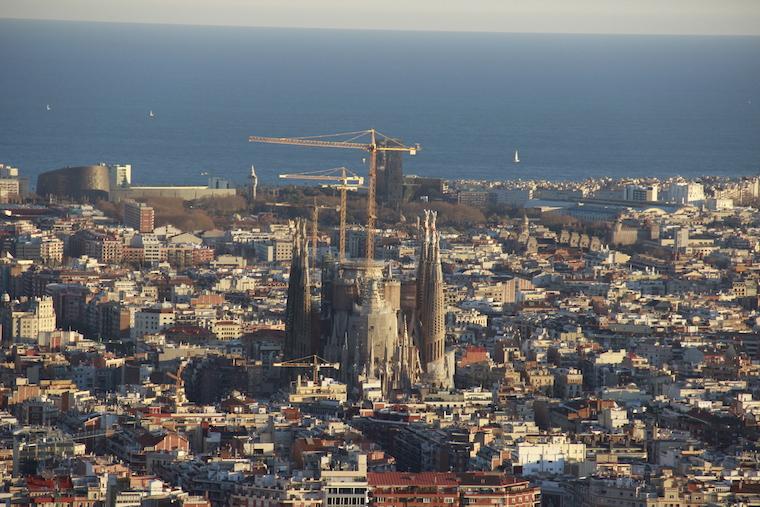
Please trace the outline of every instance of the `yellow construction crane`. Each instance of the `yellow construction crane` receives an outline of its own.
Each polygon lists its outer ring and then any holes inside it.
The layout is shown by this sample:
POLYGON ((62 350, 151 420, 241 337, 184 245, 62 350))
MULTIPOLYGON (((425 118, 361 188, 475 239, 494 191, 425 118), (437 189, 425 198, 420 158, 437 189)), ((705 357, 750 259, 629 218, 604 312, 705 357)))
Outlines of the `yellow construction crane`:
POLYGON ((278 175, 282 179, 291 179, 311 181, 336 182, 322 184, 319 186, 335 189, 340 191, 340 209, 339 232, 339 261, 345 260, 346 238, 347 200, 347 191, 355 191, 362 187, 364 183, 364 178, 344 167, 325 170, 284 174, 278 175))
POLYGON ((374 129, 369 130, 314 136, 289 138, 281 137, 249 136, 249 142, 256 142, 274 144, 296 145, 300 146, 351 149, 356 149, 369 152, 369 169, 367 207, 366 255, 368 260, 374 259, 374 231, 376 224, 376 201, 377 155, 378 151, 393 151, 404 152, 414 155, 421 149, 420 145, 407 146, 398 140, 385 135, 374 129))
POLYGON ((264 203, 269 206, 282 207, 291 207, 296 208, 303 207, 311 209, 311 239, 312 247, 311 252, 312 268, 317 270, 317 261, 318 233, 319 210, 327 209, 328 210, 340 211, 338 207, 334 206, 318 205, 315 196, 313 204, 307 205, 301 205, 286 203, 264 203))
POLYGON ((273 367, 292 368, 308 368, 312 369, 313 379, 315 383, 319 383, 319 370, 323 368, 332 368, 338 370, 340 369, 340 363, 331 363, 316 355, 312 355, 301 358, 280 362, 273 363, 273 367))

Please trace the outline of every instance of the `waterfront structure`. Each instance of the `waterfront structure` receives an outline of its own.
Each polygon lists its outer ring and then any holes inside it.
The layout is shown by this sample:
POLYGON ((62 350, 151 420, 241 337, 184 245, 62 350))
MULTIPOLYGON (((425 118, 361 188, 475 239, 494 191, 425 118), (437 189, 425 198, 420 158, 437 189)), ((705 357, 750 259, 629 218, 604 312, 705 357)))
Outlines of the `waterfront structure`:
POLYGON ((70 198, 77 200, 85 200, 93 202, 97 200, 107 200, 110 189, 110 177, 108 165, 103 164, 85 166, 67 167, 42 173, 37 178, 37 194, 44 197, 70 198))
POLYGON ((132 186, 124 188, 112 189, 109 197, 111 201, 118 202, 126 199, 139 200, 146 200, 158 198, 176 198, 184 200, 194 200, 208 198, 219 198, 235 196, 237 192, 236 189, 228 185, 219 187, 203 186, 168 186, 132 186))
POLYGON ((111 165, 102 163, 97 165, 68 167, 42 173, 37 178, 37 193, 44 197, 68 198, 80 201, 110 200, 116 202, 127 200, 143 200, 168 197, 189 200, 208 198, 230 197, 236 195, 236 189, 224 178, 210 178, 207 186, 132 186, 132 167, 128 164, 121 165, 117 164, 111 165))

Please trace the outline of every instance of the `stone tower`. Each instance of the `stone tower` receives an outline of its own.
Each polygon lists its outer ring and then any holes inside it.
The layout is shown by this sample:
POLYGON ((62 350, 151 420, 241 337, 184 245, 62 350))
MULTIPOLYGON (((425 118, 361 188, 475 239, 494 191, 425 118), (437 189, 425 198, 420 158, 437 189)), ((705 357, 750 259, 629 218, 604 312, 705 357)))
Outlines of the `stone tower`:
POLYGON ((285 323, 285 331, 286 337, 284 354, 286 359, 301 358, 312 354, 311 326, 312 320, 311 312, 312 308, 308 263, 309 254, 308 249, 308 235, 306 229, 306 221, 298 220, 295 226, 291 264, 287 296, 285 323))
POLYGON ((353 396, 360 395, 363 384, 379 381, 383 396, 387 399, 408 396, 413 387, 419 384, 421 371, 418 348, 409 336, 401 307, 401 281, 393 279, 391 270, 384 276, 383 263, 377 262, 368 264, 366 260, 354 261, 349 259, 339 263, 332 261, 332 266, 326 265, 322 272, 322 356, 329 361, 341 363, 341 368, 335 374, 338 379, 346 383, 353 396))
POLYGON ((444 281, 442 271, 440 253, 440 234, 436 229, 437 213, 426 210, 420 237, 420 248, 417 273, 417 310, 416 333, 422 367, 424 371, 423 380, 436 387, 447 388, 453 387, 453 351, 447 352, 445 345, 445 314, 444 281))

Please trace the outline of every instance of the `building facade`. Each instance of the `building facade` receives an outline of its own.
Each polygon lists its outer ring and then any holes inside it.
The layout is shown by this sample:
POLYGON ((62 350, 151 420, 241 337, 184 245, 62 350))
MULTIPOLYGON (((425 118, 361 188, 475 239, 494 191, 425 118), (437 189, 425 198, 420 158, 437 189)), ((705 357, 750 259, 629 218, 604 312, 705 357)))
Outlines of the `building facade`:
POLYGON ((124 202, 124 224, 129 227, 141 233, 152 233, 155 225, 155 213, 152 207, 144 203, 129 200, 124 202))

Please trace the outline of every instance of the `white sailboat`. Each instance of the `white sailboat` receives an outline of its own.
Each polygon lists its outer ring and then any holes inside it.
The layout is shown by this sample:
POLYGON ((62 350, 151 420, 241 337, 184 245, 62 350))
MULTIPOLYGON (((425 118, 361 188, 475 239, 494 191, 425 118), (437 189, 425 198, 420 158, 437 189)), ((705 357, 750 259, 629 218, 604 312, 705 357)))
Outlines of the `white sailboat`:
POLYGON ((155 117, 154 111, 150 110, 148 116, 150 119, 154 119, 155 117))
POLYGON ((513 163, 518 164, 516 163, 520 163, 519 154, 517 148, 514 153, 513 163))
POLYGON ((51 111, 52 108, 51 108, 50 104, 46 104, 46 111, 51 111))

